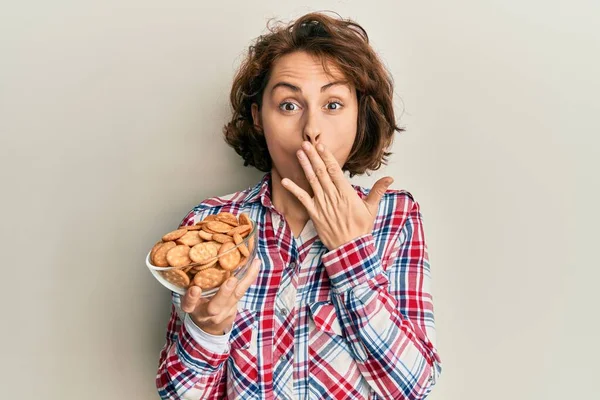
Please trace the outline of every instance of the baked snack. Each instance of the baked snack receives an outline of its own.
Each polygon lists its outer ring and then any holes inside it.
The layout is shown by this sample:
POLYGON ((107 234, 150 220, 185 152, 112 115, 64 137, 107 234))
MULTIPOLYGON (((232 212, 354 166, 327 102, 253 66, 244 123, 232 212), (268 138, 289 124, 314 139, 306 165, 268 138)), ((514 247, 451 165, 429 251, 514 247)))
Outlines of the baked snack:
POLYGON ((248 215, 243 213, 237 216, 230 212, 222 212, 207 216, 193 225, 182 226, 164 235, 161 240, 154 244, 150 253, 150 263, 156 267, 171 268, 159 271, 165 280, 183 289, 195 284, 203 289, 209 289, 218 287, 238 269, 246 265, 254 249, 254 238, 249 236, 254 224, 248 215))

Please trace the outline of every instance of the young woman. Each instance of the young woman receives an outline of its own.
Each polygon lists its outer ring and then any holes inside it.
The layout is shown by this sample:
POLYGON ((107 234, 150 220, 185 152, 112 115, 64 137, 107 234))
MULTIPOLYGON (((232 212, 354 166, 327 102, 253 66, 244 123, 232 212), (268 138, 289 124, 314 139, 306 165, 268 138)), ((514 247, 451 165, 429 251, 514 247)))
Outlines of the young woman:
POLYGON ((243 279, 230 278, 210 301, 200 299, 201 289, 192 285, 184 296, 172 294, 173 307, 157 376, 158 392, 165 399, 423 399, 428 395, 442 370, 436 346, 430 271, 420 208, 412 195, 404 190, 387 190, 392 181, 391 177, 380 178, 370 190, 350 184, 343 171, 351 176, 377 169, 386 162, 395 131, 402 131, 394 121, 392 79, 369 44, 366 32, 357 23, 311 12, 285 27, 275 27, 255 41, 234 80, 231 95, 233 118, 224 128, 225 139, 246 162, 266 173, 254 187, 225 196, 206 199, 187 214, 181 225, 191 225, 216 212, 247 213, 258 225, 257 256, 243 279))

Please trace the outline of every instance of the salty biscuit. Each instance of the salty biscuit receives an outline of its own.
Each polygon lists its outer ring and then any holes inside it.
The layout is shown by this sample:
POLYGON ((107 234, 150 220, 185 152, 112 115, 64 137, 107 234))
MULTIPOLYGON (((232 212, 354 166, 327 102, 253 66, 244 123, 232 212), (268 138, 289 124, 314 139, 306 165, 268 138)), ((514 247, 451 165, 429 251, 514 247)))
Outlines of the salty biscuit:
POLYGON ((220 243, 225 243, 234 241, 232 237, 225 234, 219 234, 213 234, 211 239, 220 243))
POLYGON ((162 239, 165 242, 169 241, 173 241, 180 238, 186 234, 188 229, 184 229, 182 228, 168 233, 163 236, 162 239))
POLYGON ((237 269, 245 265, 248 261, 248 257, 242 257, 240 260, 240 261, 235 269, 237 269))
POLYGON ((252 222, 248 215, 245 213, 241 213, 239 216, 239 225, 248 225, 252 226, 252 222))
POLYGON ((158 249, 158 248, 164 244, 165 243, 161 240, 162 241, 157 242, 153 247, 150 253, 150 259, 152 262, 154 255, 158 249))
MULTIPOLYGON (((213 230, 207 227, 208 223, 202 226, 202 231, 212 234, 218 233, 222 233, 213 230)), ((215 222, 219 222, 217 221, 212 221, 215 222)))
POLYGON ((219 256, 219 265, 225 270, 230 271, 235 269, 238 265, 240 261, 241 257, 240 253, 233 242, 229 242, 222 245, 218 252, 219 256))
POLYGON ((236 233, 233 235, 233 239, 236 245, 239 245, 238 249, 243 256, 245 257, 249 257, 250 253, 248 248, 245 243, 244 245, 244 240, 240 234, 236 233))
POLYGON ((218 252, 218 248, 210 242, 204 242, 196 245, 190 249, 189 253, 189 257, 193 262, 197 263, 204 264, 208 262, 213 258, 217 256, 218 252))
POLYGON ((229 232, 232 228, 232 226, 226 223, 219 221, 211 221, 206 224, 206 228, 207 228, 217 233, 225 233, 229 232))
POLYGON ((190 283, 190 279, 186 273, 181 270, 173 270, 161 271, 162 276, 168 281, 176 286, 184 288, 188 287, 190 283))
POLYGON ((190 247, 192 247, 202 242, 197 231, 188 231, 185 235, 180 238, 176 240, 176 243, 180 245, 186 245, 190 247))
POLYGON ((231 213, 227 212, 222 212, 216 215, 218 216, 216 217, 217 221, 220 221, 228 224, 233 226, 234 227, 239 225, 238 219, 231 213))
POLYGON ((168 251, 177 246, 174 241, 164 242, 156 251, 152 260, 152 265, 159 267, 168 267, 169 265, 168 261, 166 257, 168 251))
POLYGON ((168 251, 166 255, 167 260, 170 266, 175 267, 183 267, 189 265, 191 262, 190 256, 189 258, 190 247, 186 245, 177 245, 168 251))
POLYGON ((208 289, 213 288, 219 286, 230 276, 230 272, 222 269, 213 267, 211 268, 205 269, 195 274, 193 281, 193 284, 203 289, 208 289))
POLYGON ((247 236, 250 232, 252 230, 252 226, 250 225, 241 225, 237 227, 235 227, 227 232, 227 235, 232 236, 236 233, 240 234, 243 237, 247 236))
POLYGON ((223 244, 215 241, 209 241, 211 242, 206 242, 209 244, 213 246, 217 249, 217 253, 218 251, 222 245, 223 244))
POLYGON ((191 266, 190 272, 194 274, 202 270, 209 268, 215 267, 218 261, 218 259, 214 259, 214 260, 206 264, 200 265, 196 265, 192 267, 191 266))
POLYGON ((211 233, 209 233, 203 230, 199 230, 198 233, 200 238, 206 241, 211 241, 213 236, 213 234, 211 233))
POLYGON ((196 231, 201 229, 201 226, 199 225, 187 225, 185 226, 181 226, 180 229, 185 229, 189 231, 196 231))

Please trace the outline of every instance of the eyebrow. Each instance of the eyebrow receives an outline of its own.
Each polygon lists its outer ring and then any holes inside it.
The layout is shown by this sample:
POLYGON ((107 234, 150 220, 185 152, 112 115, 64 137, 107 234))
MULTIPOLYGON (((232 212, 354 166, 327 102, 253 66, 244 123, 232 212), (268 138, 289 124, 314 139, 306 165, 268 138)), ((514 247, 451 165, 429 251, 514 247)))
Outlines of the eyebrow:
MULTIPOLYGON (((276 88, 281 87, 286 87, 295 92, 299 92, 302 93, 302 89, 290 83, 284 81, 276 83, 271 90, 272 94, 276 88)), ((322 92, 335 85, 344 85, 348 83, 347 81, 339 80, 337 81, 331 82, 321 87, 320 92, 322 92)))

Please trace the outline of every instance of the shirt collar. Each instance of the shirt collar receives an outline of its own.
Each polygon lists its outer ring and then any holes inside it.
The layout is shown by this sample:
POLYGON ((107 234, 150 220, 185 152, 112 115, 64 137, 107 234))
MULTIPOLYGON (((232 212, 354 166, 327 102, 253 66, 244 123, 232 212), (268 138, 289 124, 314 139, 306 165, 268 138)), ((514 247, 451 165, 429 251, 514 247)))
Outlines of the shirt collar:
POLYGON ((260 201, 263 206, 269 209, 275 209, 272 203, 271 188, 271 172, 266 172, 262 178, 249 192, 245 199, 245 202, 252 203, 260 201))

